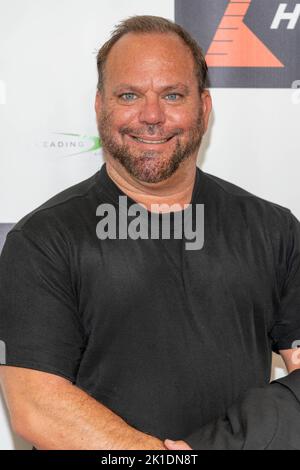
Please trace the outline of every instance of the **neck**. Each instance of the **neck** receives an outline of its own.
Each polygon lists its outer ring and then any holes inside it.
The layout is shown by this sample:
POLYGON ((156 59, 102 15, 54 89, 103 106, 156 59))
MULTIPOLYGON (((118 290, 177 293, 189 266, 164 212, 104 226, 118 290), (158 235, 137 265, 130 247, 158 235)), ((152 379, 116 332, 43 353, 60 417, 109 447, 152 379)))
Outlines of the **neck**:
MULTIPOLYGON (((152 204, 165 204, 169 206, 175 204, 179 205, 178 210, 182 210, 186 204, 190 204, 194 186, 196 171, 196 158, 190 158, 183 162, 174 174, 166 180, 158 183, 148 183, 140 181, 131 176, 119 162, 113 159, 108 157, 106 161, 106 167, 108 175, 119 188, 124 193, 136 202, 145 205, 150 212, 152 204)), ((159 212, 169 212, 168 208, 160 209, 159 212)))

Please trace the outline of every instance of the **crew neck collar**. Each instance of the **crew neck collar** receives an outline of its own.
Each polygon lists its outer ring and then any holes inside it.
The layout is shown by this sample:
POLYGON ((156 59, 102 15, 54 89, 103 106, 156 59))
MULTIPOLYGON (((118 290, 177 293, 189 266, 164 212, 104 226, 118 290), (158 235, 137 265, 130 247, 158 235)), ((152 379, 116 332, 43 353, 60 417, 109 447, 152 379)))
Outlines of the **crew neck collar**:
MULTIPOLYGON (((119 196, 126 196, 129 206, 133 204, 140 204, 134 200, 120 189, 110 177, 107 172, 106 162, 103 164, 97 175, 97 186, 102 192, 104 188, 110 197, 111 201, 119 205, 119 196)), ((202 186, 203 180, 204 172, 197 167, 196 170, 194 185, 191 199, 190 204, 196 203, 198 194, 202 186)))

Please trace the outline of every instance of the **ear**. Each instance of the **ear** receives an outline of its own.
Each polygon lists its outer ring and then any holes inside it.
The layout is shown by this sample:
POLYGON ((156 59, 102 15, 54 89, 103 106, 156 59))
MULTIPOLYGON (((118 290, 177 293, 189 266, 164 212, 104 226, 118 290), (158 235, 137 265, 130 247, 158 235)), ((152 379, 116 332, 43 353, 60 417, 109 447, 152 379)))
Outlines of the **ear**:
POLYGON ((209 90, 206 89, 202 92, 201 97, 202 107, 203 111, 204 127, 205 132, 206 132, 208 125, 210 115, 212 108, 212 99, 209 90))

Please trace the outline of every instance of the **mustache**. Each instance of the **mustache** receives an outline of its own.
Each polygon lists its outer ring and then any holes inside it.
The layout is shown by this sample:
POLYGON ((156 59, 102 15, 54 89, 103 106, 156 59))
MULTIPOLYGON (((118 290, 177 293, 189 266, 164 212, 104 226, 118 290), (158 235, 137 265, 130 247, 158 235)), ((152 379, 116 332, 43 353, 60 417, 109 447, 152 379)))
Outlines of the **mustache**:
POLYGON ((136 136, 136 137, 149 135, 150 136, 154 136, 154 135, 161 138, 168 138, 177 135, 183 134, 183 132, 184 132, 182 128, 176 128, 171 130, 167 132, 160 128, 156 126, 150 125, 149 126, 142 128, 137 129, 127 126, 122 127, 119 131, 121 135, 129 134, 132 135, 136 136))

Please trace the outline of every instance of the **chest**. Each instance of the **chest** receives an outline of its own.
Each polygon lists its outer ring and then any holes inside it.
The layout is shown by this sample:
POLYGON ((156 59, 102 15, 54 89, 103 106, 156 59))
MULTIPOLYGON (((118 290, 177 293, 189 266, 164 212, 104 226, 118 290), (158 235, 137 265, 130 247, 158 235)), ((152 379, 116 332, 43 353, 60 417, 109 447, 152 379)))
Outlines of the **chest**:
POLYGON ((226 333, 228 342, 233 331, 255 335, 258 331, 265 336, 271 324, 276 304, 276 294, 273 275, 268 252, 264 253, 261 246, 252 246, 248 239, 242 243, 238 238, 236 243, 220 240, 215 237, 207 237, 202 250, 186 250, 182 240, 103 240, 81 253, 79 266, 80 284, 79 296, 80 308, 89 329, 98 321, 103 325, 118 324, 130 324, 135 327, 157 329, 167 323, 171 325, 175 323, 183 329, 189 327, 196 334, 205 331, 210 340, 219 341, 226 333))

